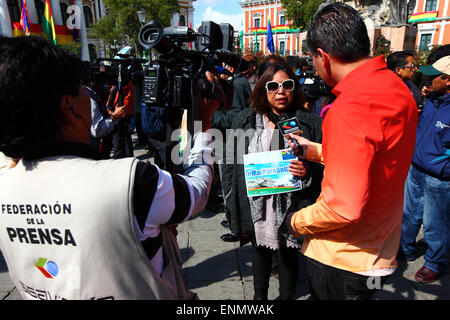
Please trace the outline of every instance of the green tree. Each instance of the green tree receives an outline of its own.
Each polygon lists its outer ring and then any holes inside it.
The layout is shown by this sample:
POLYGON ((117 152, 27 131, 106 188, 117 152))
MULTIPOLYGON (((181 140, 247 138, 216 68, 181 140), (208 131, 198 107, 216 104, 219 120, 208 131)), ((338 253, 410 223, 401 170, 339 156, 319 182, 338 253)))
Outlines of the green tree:
POLYGON ((287 20, 291 21, 291 26, 295 28, 299 28, 302 30, 306 30, 311 20, 322 2, 322 0, 281 0, 282 6, 286 11, 285 16, 287 20))
POLYGON ((172 17, 175 12, 179 11, 178 0, 103 0, 107 9, 107 15, 99 20, 97 24, 90 29, 90 35, 103 39, 108 47, 114 47, 124 42, 138 49, 139 53, 142 49, 138 42, 138 34, 142 24, 139 22, 137 12, 143 9, 146 13, 146 20, 157 19, 165 26, 169 26, 172 17))

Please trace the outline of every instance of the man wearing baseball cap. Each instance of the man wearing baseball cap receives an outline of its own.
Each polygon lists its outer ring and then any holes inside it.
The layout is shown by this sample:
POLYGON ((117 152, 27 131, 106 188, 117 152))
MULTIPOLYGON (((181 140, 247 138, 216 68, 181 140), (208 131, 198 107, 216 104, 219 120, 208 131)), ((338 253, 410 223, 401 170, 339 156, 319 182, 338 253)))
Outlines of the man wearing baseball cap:
POLYGON ((420 67, 420 71, 431 82, 430 93, 424 105, 424 109, 419 118, 416 136, 415 152, 405 185, 405 192, 401 242, 400 246, 404 257, 408 260, 414 260, 415 240, 422 224, 424 231, 424 239, 428 247, 425 256, 425 265, 419 269, 415 275, 416 280, 423 283, 432 283, 447 269, 450 249, 450 197, 448 196, 450 188, 450 54, 437 60, 431 65, 420 67))

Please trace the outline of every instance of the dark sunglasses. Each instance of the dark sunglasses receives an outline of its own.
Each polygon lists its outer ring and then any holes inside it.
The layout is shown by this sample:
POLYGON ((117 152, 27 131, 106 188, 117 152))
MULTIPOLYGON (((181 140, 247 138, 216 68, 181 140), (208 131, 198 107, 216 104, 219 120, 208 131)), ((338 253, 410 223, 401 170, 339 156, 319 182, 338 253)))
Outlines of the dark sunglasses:
POLYGON ((403 65, 398 68, 410 68, 412 70, 418 67, 417 66, 417 65, 413 63, 410 65, 403 65))
POLYGON ((266 83, 266 86, 265 86, 268 93, 277 93, 280 87, 282 87, 283 90, 289 92, 293 91, 295 87, 295 81, 292 79, 288 79, 286 80, 285 80, 281 83, 279 83, 275 81, 270 81, 266 83))

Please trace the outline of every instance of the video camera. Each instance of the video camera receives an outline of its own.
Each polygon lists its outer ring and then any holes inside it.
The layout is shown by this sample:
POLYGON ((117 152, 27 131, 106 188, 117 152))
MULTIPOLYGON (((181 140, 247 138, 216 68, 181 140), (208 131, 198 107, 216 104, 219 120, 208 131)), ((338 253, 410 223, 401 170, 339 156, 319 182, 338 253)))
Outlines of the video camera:
POLYGON ((322 96, 327 96, 331 94, 331 88, 317 75, 313 66, 312 59, 310 56, 305 57, 301 58, 297 56, 287 56, 287 64, 299 70, 298 75, 306 100, 310 102, 314 102, 322 96))
POLYGON ((136 59, 127 54, 118 54, 116 59, 101 58, 96 60, 90 64, 88 72, 88 81, 95 83, 96 86, 105 85, 109 85, 128 84, 130 80, 135 84, 140 85, 142 80, 142 63, 148 62, 146 60, 136 59))
MULTIPOLYGON (((230 74, 221 64, 224 63, 234 67, 235 69, 244 70, 248 67, 248 63, 238 55, 227 50, 232 49, 233 39, 233 27, 229 24, 217 24, 210 21, 203 22, 198 33, 187 27, 172 27, 164 28, 157 20, 151 20, 140 29, 138 39, 140 44, 145 50, 156 49, 160 54, 157 61, 145 67, 143 74, 143 102, 151 106, 188 109, 195 108, 196 83, 204 76, 205 71, 230 74), (190 42, 196 42, 199 51, 184 49, 183 45, 190 42)), ((203 80, 201 97, 213 97, 220 98, 219 88, 203 80)))
MULTIPOLYGON (((217 24, 211 21, 203 22, 198 33, 187 27, 172 27, 164 28, 159 21, 151 20, 140 29, 138 39, 141 46, 146 50, 154 49, 160 54, 155 61, 150 61, 143 71, 142 92, 142 101, 148 107, 165 107, 165 117, 167 128, 167 139, 169 139, 172 133, 181 127, 183 116, 187 115, 185 128, 193 137, 194 129, 194 121, 199 118, 201 98, 214 98, 220 100, 225 100, 224 91, 220 86, 207 80, 204 72, 209 71, 216 74, 233 75, 223 67, 223 63, 242 71, 248 69, 248 63, 238 55, 229 51, 233 45, 233 27, 229 24, 217 24), (188 49, 189 43, 195 43, 198 51, 188 49)), ((166 156, 166 170, 173 171, 174 167, 171 158, 166 156)), ((176 146, 177 142, 167 141, 166 150, 176 146)))

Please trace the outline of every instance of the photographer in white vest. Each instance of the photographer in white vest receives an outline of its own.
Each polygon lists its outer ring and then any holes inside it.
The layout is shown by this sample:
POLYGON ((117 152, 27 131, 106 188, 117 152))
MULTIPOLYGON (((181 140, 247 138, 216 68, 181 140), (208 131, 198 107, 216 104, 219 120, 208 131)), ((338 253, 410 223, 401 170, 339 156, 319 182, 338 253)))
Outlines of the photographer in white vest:
MULTIPOLYGON (((90 98, 81 83, 82 64, 79 58, 41 38, 30 37, 8 38, 0 37, 0 151, 9 157, 21 159, 15 167, 4 171, 0 175, 0 249, 5 258, 11 278, 24 299, 191 299, 196 297, 185 287, 181 274, 181 261, 175 237, 170 230, 172 225, 180 223, 202 210, 206 204, 213 174, 211 136, 205 132, 196 133, 182 175, 166 172, 151 164, 133 158, 98 160, 96 151, 89 146, 91 119, 90 98)), ((200 113, 204 131, 209 128, 209 120, 215 110, 212 105, 201 105, 200 113)))

